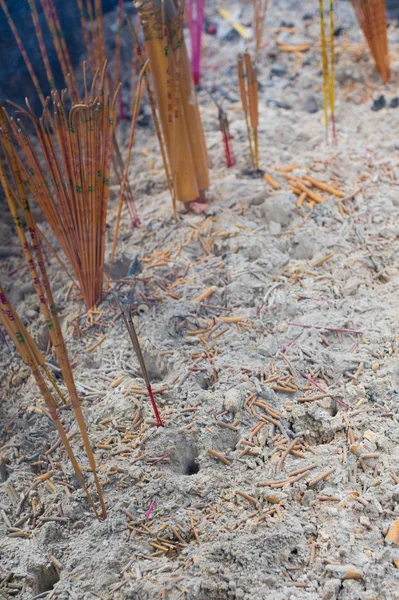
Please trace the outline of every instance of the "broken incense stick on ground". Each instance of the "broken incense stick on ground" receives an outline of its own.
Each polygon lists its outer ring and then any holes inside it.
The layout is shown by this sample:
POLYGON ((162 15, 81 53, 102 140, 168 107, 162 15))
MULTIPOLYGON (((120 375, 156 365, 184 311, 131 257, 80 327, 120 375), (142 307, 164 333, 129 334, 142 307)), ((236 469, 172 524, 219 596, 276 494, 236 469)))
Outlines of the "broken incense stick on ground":
POLYGON ((210 449, 208 449, 208 454, 219 460, 228 466, 231 466, 232 463, 225 457, 219 453, 214 450, 210 449))

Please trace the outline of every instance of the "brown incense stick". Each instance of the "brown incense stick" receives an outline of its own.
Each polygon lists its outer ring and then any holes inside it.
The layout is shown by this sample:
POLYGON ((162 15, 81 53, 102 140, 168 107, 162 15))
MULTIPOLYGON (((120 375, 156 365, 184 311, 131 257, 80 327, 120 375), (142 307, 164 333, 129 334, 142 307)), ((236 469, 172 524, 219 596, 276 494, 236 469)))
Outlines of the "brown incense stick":
POLYGON ((385 0, 351 0, 352 5, 356 16, 370 49, 378 70, 384 83, 387 83, 390 73, 390 64, 388 48, 386 17, 386 4, 385 0))
POLYGON ((6 17, 15 39, 22 55, 36 91, 43 106, 44 106, 45 102, 45 98, 40 86, 39 82, 25 48, 21 38, 19 35, 17 30, 6 5, 5 0, 0 0, 0 5, 6 17))
POLYGON ((261 47, 263 38, 264 31, 268 5, 268 0, 254 0, 254 22, 255 52, 255 60, 257 59, 259 51, 261 47))
POLYGON ((147 389, 156 419, 158 427, 162 427, 163 423, 157 407, 148 373, 138 338, 130 311, 126 307, 120 300, 111 286, 110 290, 120 309, 125 325, 127 329, 141 369, 143 377, 145 381, 147 389))
POLYGON ((54 0, 40 0, 52 38, 53 43, 62 72, 64 79, 66 83, 70 82, 69 91, 73 101, 77 101, 79 96, 77 84, 74 72, 58 16, 55 5, 54 0))
POLYGON ((247 52, 242 56, 238 56, 238 74, 241 100, 245 118, 249 143, 252 168, 257 171, 259 162, 258 137, 258 91, 257 70, 255 65, 252 61, 249 53, 247 52))
POLYGON ((36 225, 30 209, 12 141, 10 132, 4 110, 0 103, 0 126, 2 133, 2 142, 16 189, 21 201, 30 236, 34 254, 32 255, 21 221, 17 207, 12 196, 9 192, 9 185, 2 161, 0 165, 0 181, 3 187, 9 207, 15 223, 21 244, 30 272, 32 279, 49 332, 70 397, 75 416, 77 420, 85 449, 94 477, 104 517, 106 516, 106 510, 96 470, 96 465, 75 385, 60 325, 54 300, 48 278, 38 237, 36 233, 36 225))
POLYGON ((39 46, 40 51, 43 61, 45 68, 46 75, 49 83, 50 89, 55 89, 55 85, 54 78, 51 67, 48 55, 40 22, 35 2, 35 0, 28 0, 29 7, 31 12, 31 16, 39 46))
POLYGON ((45 106, 42 117, 39 121, 30 109, 26 110, 19 107, 19 112, 33 122, 44 160, 39 159, 29 136, 21 124, 15 131, 24 160, 29 188, 47 219, 56 237, 73 268, 87 306, 91 308, 101 299, 103 281, 105 242, 105 226, 110 168, 115 120, 115 110, 116 94, 112 100, 104 91, 105 69, 99 84, 98 96, 89 98, 89 105, 82 102, 73 106, 68 113, 64 94, 52 92, 53 113, 45 106))
POLYGON ((26 328, 21 328, 21 322, 17 314, 8 299, 3 289, 0 284, 0 320, 12 339, 23 360, 30 368, 42 395, 47 407, 47 413, 54 423, 74 469, 76 475, 86 493, 90 503, 97 517, 99 516, 89 490, 86 486, 80 466, 76 459, 63 426, 59 418, 56 399, 54 399, 40 371, 38 358, 41 354, 26 328))
POLYGON ((112 269, 116 248, 123 203, 125 197, 125 193, 128 175, 129 164, 130 164, 131 153, 133 146, 135 129, 140 106, 142 97, 142 81, 149 61, 147 61, 142 68, 139 78, 139 81, 136 94, 136 100, 132 117, 130 133, 126 155, 126 161, 121 186, 120 198, 114 234, 114 238, 112 248, 110 260, 109 277, 111 277, 112 269))

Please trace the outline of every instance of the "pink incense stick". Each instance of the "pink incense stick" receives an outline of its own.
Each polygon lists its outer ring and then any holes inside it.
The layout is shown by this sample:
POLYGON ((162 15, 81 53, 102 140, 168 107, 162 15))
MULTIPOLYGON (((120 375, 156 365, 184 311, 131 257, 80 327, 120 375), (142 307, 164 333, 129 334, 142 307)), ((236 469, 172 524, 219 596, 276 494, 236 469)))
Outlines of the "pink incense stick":
POLYGON ((155 505, 155 500, 156 499, 152 500, 148 509, 146 513, 145 518, 147 521, 150 518, 152 511, 155 505))
POLYGON ((307 380, 318 389, 323 393, 328 395, 329 396, 337 403, 342 406, 346 409, 349 410, 350 406, 345 403, 337 398, 336 398, 331 395, 325 390, 315 381, 303 372, 301 370, 300 374, 303 378, 307 380))
POLYGON ((311 325, 289 322, 291 323, 288 323, 289 326, 305 328, 306 329, 311 329, 313 328, 319 330, 323 330, 338 333, 346 333, 356 335, 364 335, 364 332, 357 330, 342 328, 329 327, 325 326, 315 325, 311 325))
POLYGON ((195 85, 199 84, 201 73, 201 57, 202 35, 202 31, 204 26, 205 6, 205 0, 188 0, 188 16, 191 45, 191 63, 193 76, 195 85))

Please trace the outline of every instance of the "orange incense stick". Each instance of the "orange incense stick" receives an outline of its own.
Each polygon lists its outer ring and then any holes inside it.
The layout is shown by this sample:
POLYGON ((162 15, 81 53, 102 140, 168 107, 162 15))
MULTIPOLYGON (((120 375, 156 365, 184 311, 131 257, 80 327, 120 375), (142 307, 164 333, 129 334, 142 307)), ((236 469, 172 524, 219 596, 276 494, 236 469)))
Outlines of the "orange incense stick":
POLYGON ((47 407, 47 412, 57 429, 59 435, 74 469, 76 475, 86 493, 90 503, 97 517, 99 516, 89 490, 86 486, 80 466, 76 459, 63 426, 59 418, 56 399, 54 399, 40 371, 37 358, 41 353, 25 328, 20 328, 21 322, 15 311, 9 301, 3 289, 0 284, 0 320, 15 344, 17 349, 25 363, 30 367, 47 407))
POLYGON ((142 81, 148 64, 148 60, 141 69, 136 95, 136 101, 132 118, 130 133, 127 149, 125 166, 122 179, 120 197, 114 233, 114 237, 110 259, 109 276, 111 278, 112 269, 116 248, 123 203, 125 195, 125 191, 128 177, 128 172, 134 140, 134 136, 137 119, 142 97, 142 81))

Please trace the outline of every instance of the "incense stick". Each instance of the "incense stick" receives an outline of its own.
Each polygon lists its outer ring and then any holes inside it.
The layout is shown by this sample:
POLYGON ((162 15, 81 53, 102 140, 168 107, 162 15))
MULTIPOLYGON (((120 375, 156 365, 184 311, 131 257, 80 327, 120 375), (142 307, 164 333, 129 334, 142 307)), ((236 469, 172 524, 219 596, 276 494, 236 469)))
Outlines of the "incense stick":
POLYGON ((370 49, 375 62, 384 84, 388 81, 390 73, 390 64, 388 46, 386 19, 386 4, 385 0, 351 0, 352 5, 356 16, 370 49))
POLYGON ((202 38, 202 31, 204 26, 205 12, 205 0, 188 0, 188 20, 191 45, 191 62, 193 77, 195 85, 199 84, 201 76, 201 60, 202 38))
POLYGON ((52 38, 53 43, 62 72, 65 83, 71 82, 68 87, 72 101, 77 101, 79 96, 77 83, 67 47, 54 2, 54 0, 40 0, 41 4, 52 38))
MULTIPOLYGON (((32 253, 21 222, 18 209, 10 192, 10 187, 2 161, 0 161, 0 179, 17 231, 23 251, 47 326, 68 391, 90 465, 92 469, 104 517, 106 516, 106 509, 96 471, 96 465, 79 401, 67 352, 60 325, 54 300, 48 278, 38 237, 36 233, 36 225, 30 209, 14 148, 4 109, 0 103, 0 126, 2 134, 1 139, 12 177, 16 187, 16 191, 21 201, 31 240, 34 253, 32 253)), ((40 360, 36 357, 36 362, 40 365, 40 360)))
POLYGON ((258 136, 258 93, 257 70, 255 65, 252 61, 249 53, 247 52, 242 56, 238 56, 238 75, 241 99, 246 123, 250 152, 252 166, 253 170, 257 170, 259 163, 258 136))
MULTIPOLYGON (((160 123, 153 94, 151 88, 148 75, 148 70, 144 72, 146 91, 150 106, 161 154, 164 167, 168 188, 172 199, 172 203, 174 207, 174 191, 172 177, 164 140, 162 134, 160 123)), ((128 17, 125 17, 134 40, 136 51, 136 56, 138 57, 140 64, 140 68, 142 69, 145 63, 142 49, 139 43, 138 36, 131 22, 128 17)))
POLYGON ((331 117, 332 135, 333 142, 335 146, 337 142, 335 119, 335 55, 334 32, 335 27, 334 22, 334 0, 329 0, 329 25, 330 29, 329 36, 329 41, 327 42, 326 28, 324 14, 324 0, 319 0, 320 27, 321 33, 322 75, 323 73, 323 105, 326 134, 326 140, 328 143, 328 132, 329 120, 331 117))
POLYGON ((45 99, 38 80, 21 38, 19 35, 17 30, 6 5, 5 0, 0 0, 0 5, 6 17, 8 23, 11 29, 20 51, 31 78, 33 84, 41 102, 44 107, 45 99))
POLYGON ((207 90, 209 94, 216 106, 218 110, 218 114, 219 128, 222 134, 223 144, 225 156, 226 165, 229 168, 235 165, 235 159, 233 150, 231 142, 231 136, 229 128, 229 123, 228 119, 227 114, 219 103, 215 99, 209 90, 207 90))
POLYGON ((105 243, 105 226, 113 133, 114 131, 116 94, 112 101, 104 91, 105 74, 103 69, 98 97, 89 99, 89 104, 82 103, 75 104, 68 113, 65 104, 65 95, 54 91, 52 96, 54 111, 52 116, 46 105, 39 121, 30 110, 19 108, 19 112, 33 122, 43 155, 43 162, 39 158, 22 124, 17 131, 17 138, 25 163, 29 188, 47 219, 56 237, 72 266, 88 308, 92 307, 101 299, 103 279, 105 243), (54 128, 50 125, 54 118, 54 128))
POLYGON ((225 154, 226 166, 229 168, 235 165, 235 159, 233 150, 231 142, 231 136, 229 128, 229 123, 227 114, 220 105, 218 108, 218 113, 219 127, 222 134, 224 146, 225 154))
POLYGON ((47 407, 47 413, 56 427, 59 435, 74 469, 76 475, 82 486, 97 517, 99 516, 89 490, 86 485, 83 476, 81 468, 75 457, 64 428, 61 422, 58 414, 57 403, 50 391, 40 371, 39 366, 38 357, 42 355, 30 335, 25 328, 21 329, 21 322, 17 314, 8 299, 3 289, 0 284, 0 320, 13 341, 24 362, 29 366, 39 388, 47 407))
POLYGON ((171 0, 135 0, 135 5, 138 10, 143 27, 147 54, 149 59, 158 113, 165 145, 169 169, 173 182, 173 200, 187 204, 198 199, 209 186, 208 163, 209 163, 193 80, 182 29, 183 3, 175 3, 171 0))
POLYGON ((55 83, 49 59, 39 18, 36 7, 35 0, 28 0, 29 7, 31 12, 31 16, 35 31, 40 51, 45 68, 47 79, 51 90, 55 89, 55 83))
POLYGON ((326 36, 325 31, 324 8, 324 4, 323 0, 319 0, 320 25, 321 31, 322 64, 323 84, 323 97, 324 117, 326 133, 326 140, 328 140, 328 126, 329 122, 328 111, 329 86, 330 84, 329 69, 327 49, 326 36))
POLYGON ((117 216, 114 233, 114 237, 110 259, 109 276, 111 278, 112 269, 116 248, 123 203, 125 196, 125 192, 128 176, 128 172, 133 144, 136 124, 142 97, 142 82, 149 60, 143 66, 140 73, 136 96, 136 101, 132 118, 130 133, 126 154, 126 159, 121 186, 120 198, 118 208, 117 216))
MULTIPOLYGON (((118 0, 117 19, 117 33, 116 37, 115 58, 115 78, 114 80, 117 84, 120 80, 120 75, 121 53, 121 42, 122 26, 123 0, 118 0)), ((120 111, 119 116, 120 120, 124 120, 125 117, 123 104, 122 89, 119 97, 120 103, 119 102, 120 111)))
POLYGON ((140 366, 143 377, 144 378, 158 427, 163 427, 163 423, 158 410, 155 400, 150 380, 148 374, 144 359, 142 354, 140 345, 131 314, 124 304, 123 304, 111 286, 110 290, 121 311, 124 322, 127 329, 140 366))
POLYGON ((254 0, 254 6, 255 36, 255 60, 257 60, 258 54, 262 44, 268 5, 268 0, 254 0))

